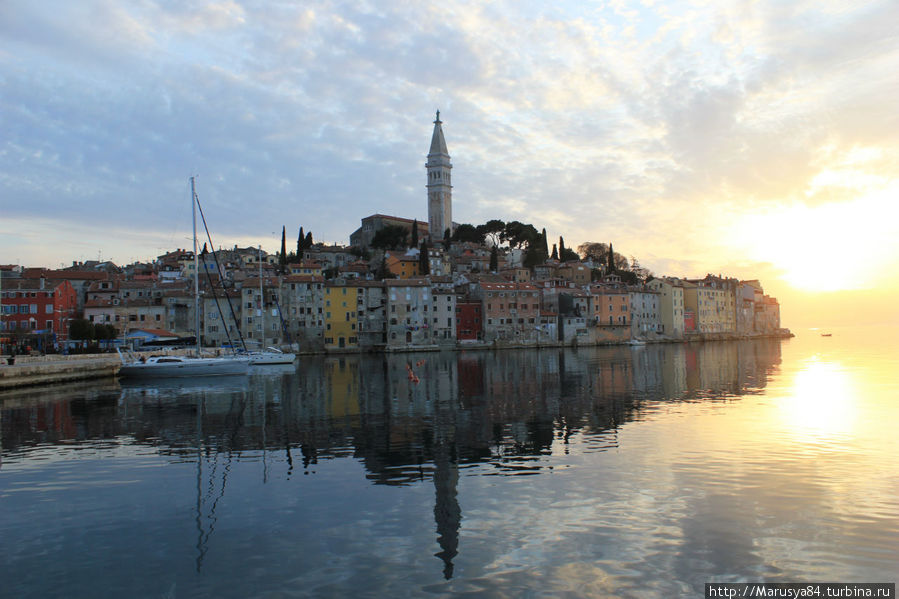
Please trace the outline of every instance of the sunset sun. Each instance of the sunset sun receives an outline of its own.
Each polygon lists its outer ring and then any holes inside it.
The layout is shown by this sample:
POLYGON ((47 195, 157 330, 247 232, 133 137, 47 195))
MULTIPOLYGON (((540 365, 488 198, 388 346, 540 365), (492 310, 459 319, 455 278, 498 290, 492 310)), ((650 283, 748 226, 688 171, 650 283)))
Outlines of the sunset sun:
POLYGON ((782 273, 780 278, 798 290, 814 292, 853 290, 874 287, 882 276, 893 267, 899 253, 896 239, 899 233, 895 216, 897 211, 893 203, 897 186, 893 184, 852 200, 812 205, 798 202, 743 216, 734 233, 734 237, 752 259, 769 263, 782 273))

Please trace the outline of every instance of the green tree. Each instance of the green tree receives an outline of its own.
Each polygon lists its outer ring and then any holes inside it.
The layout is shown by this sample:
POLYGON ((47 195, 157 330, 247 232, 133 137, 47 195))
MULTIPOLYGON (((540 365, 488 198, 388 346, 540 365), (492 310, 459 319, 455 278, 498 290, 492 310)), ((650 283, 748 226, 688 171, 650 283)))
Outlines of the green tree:
POLYGON ((372 248, 388 250, 401 250, 407 247, 406 241, 409 231, 405 227, 398 225, 387 225, 375 233, 370 244, 372 248))
POLYGON ((283 275, 287 270, 287 262, 286 239, 286 226, 282 226, 282 231, 281 248, 279 256, 279 272, 283 275))
POLYGON ((371 259, 371 252, 367 248, 363 248, 355 246, 350 246, 349 252, 356 257, 367 261, 371 259))
POLYGON ((304 241, 304 249, 310 249, 313 247, 314 243, 311 231, 307 232, 304 241))
POLYGON ((386 253, 382 258, 378 268, 375 275, 377 280, 382 280, 395 278, 395 275, 388 270, 386 263, 386 253))
POLYGON ((549 255, 548 244, 547 233, 545 228, 543 228, 541 233, 543 249, 543 254, 548 257, 549 255))
POLYGON ((412 226, 411 233, 410 247, 418 247, 419 243, 418 223, 417 219, 415 219, 412 226))
POLYGON ((118 333, 117 329, 112 324, 94 324, 94 338, 98 341, 107 341, 115 339, 118 333))
POLYGON ((485 240, 485 234, 479 230, 479 227, 476 227, 470 224, 462 224, 457 227, 452 236, 452 241, 463 242, 470 242, 483 244, 485 240))
POLYGON ((565 247, 564 243, 564 239, 560 236, 559 251, 559 260, 563 262, 570 261, 575 261, 579 260, 579 256, 572 250, 565 247))
POLYGON ((483 235, 486 240, 488 237, 492 245, 499 245, 501 241, 501 236, 506 226, 502 220, 495 219, 491 219, 484 224, 477 227, 478 232, 483 235))
POLYGON ((523 260, 523 267, 532 268, 537 265, 545 262, 546 256, 542 250, 540 242, 529 244, 526 250, 523 260))
POLYGON ((297 243, 296 254, 298 258, 302 259, 302 254, 304 247, 304 239, 305 237, 302 225, 299 229, 299 235, 298 233, 297 243))
POLYGON ((494 244, 491 249, 490 259, 489 266, 490 271, 495 273, 498 269, 498 247, 494 244))
POLYGON ((499 238, 504 242, 508 242, 511 248, 519 248, 534 242, 539 238, 539 234, 532 224, 525 224, 518 221, 510 221, 505 227, 499 238))
POLYGON ((419 273, 422 277, 430 274, 429 248, 426 241, 422 241, 419 253, 419 273))
POLYGON ((70 322, 69 329, 69 337, 74 340, 82 341, 82 346, 86 346, 86 342, 94 338, 94 324, 90 321, 86 319, 75 319, 70 322))
POLYGON ((547 250, 547 241, 545 235, 545 228, 542 232, 530 237, 527 242, 527 247, 523 262, 524 266, 530 268, 543 263, 549 258, 549 254, 547 250))
POLYGON ((579 255, 585 260, 591 260, 596 264, 606 264, 608 260, 609 245, 599 242, 585 242, 578 246, 577 250, 579 255))
POLYGON ((551 259, 556 260, 559 258, 556 244, 553 244, 551 259))

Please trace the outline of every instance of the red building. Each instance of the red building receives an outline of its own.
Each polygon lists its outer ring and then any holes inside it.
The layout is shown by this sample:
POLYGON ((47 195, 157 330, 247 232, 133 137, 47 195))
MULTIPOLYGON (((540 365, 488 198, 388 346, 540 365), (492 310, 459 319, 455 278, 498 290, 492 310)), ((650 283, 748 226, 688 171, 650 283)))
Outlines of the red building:
POLYGON ((12 343, 28 345, 34 348, 46 349, 48 344, 55 342, 62 342, 68 339, 69 322, 77 316, 77 293, 69 280, 54 281, 43 279, 5 279, 0 294, 0 302, 2 306, 2 321, 0 325, 4 346, 12 343))
POLYGON ((695 317, 695 313, 691 310, 684 310, 684 331, 696 331, 695 317))
POLYGON ((456 303, 456 322, 457 340, 462 341, 475 341, 483 338, 483 317, 482 302, 479 300, 466 300, 458 299, 456 303))

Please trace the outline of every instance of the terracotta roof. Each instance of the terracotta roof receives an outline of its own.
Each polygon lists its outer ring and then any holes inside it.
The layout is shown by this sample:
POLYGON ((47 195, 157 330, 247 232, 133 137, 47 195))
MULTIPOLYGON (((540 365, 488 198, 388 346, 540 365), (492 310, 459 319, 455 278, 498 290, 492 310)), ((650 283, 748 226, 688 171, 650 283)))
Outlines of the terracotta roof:
POLYGON ((284 277, 284 281, 288 283, 297 283, 320 282, 324 282, 324 278, 320 275, 300 274, 290 275, 284 277))

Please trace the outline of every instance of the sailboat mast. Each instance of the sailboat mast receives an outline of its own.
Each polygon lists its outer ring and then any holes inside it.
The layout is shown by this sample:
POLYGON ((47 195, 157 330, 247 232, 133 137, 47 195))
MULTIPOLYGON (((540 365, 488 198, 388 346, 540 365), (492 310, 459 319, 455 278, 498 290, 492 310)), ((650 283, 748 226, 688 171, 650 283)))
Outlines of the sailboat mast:
POLYGON ((195 178, 190 176, 191 190, 192 218, 193 230, 194 277, 194 287, 195 321, 196 349, 197 355, 200 356, 200 322, 199 299, 199 278, 197 237, 196 228, 196 205, 195 178))
POLYGON ((261 245, 258 245, 258 257, 257 259, 259 267, 260 295, 260 306, 261 310, 260 315, 261 319, 262 333, 260 343, 260 349, 265 348, 265 307, 262 274, 262 264, 261 245))

